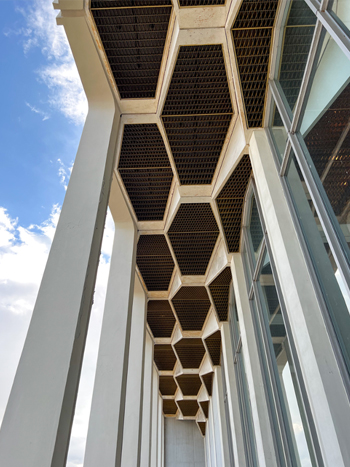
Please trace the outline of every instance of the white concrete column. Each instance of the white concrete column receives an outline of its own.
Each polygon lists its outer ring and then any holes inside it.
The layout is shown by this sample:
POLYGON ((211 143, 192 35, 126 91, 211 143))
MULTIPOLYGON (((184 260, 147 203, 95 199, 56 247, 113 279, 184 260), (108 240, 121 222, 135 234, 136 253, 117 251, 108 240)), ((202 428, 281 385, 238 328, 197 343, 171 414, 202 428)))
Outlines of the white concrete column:
POLYGON ((158 449, 158 413, 159 405, 158 401, 159 393, 159 378, 157 370, 154 364, 153 366, 152 387, 152 410, 151 433, 151 460, 150 467, 157 467, 158 449))
POLYGON ((139 467, 140 463, 141 443, 142 413, 143 389, 143 377, 144 359, 145 337, 146 307, 146 296, 138 277, 135 277, 134 299, 133 303, 130 344, 129 359, 127 379, 123 439, 121 467, 139 467))
POLYGON ((216 457, 216 449, 214 431, 214 415, 212 398, 211 397, 209 405, 208 430, 209 441, 210 451, 209 449, 210 455, 210 463, 211 467, 220 467, 220 465, 217 465, 216 457))
POLYGON ((89 109, 57 228, 37 298, 28 332, 2 425, 0 437, 0 465, 5 467, 65 467, 87 332, 103 233, 114 163, 116 139, 119 122, 119 112, 82 10, 74 17, 62 18, 89 103, 89 109))
POLYGON ((264 130, 253 132, 250 144, 251 160, 258 193, 270 242, 279 281, 286 307, 296 349, 300 357, 299 360, 315 423, 324 460, 326 466, 350 466, 349 422, 350 418, 350 406, 317 299, 312 281, 309 275, 301 247, 294 226, 269 144, 264 130))
POLYGON ((260 467, 277 467, 277 462, 272 435, 272 431, 264 386, 264 380, 259 355, 259 350, 256 340, 253 321, 248 298, 247 289, 241 255, 235 252, 232 256, 231 267, 238 315, 239 317, 242 345, 244 349, 243 355, 245 364, 247 381, 249 389, 256 441, 257 454, 259 461, 260 467))
POLYGON ((159 394, 158 399, 158 439, 157 443, 158 447, 157 460, 157 467, 163 467, 164 459, 164 417, 162 408, 163 406, 163 401, 161 396, 159 394))
POLYGON ((221 326, 222 348, 222 357, 224 361, 224 367, 227 390, 228 404, 232 434, 233 447, 235 462, 240 467, 245 467, 246 465, 245 451, 243 439, 243 435, 238 395, 237 386, 235 366, 233 355, 233 350, 229 323, 225 322, 221 326))
POLYGON ((213 381, 213 395, 212 395, 214 430, 215 430, 214 437, 215 435, 216 453, 217 465, 224 467, 230 467, 230 459, 228 443, 228 438, 224 402, 224 397, 222 381, 221 367, 217 366, 215 369, 215 373, 213 381))
POLYGON ((111 191, 110 208, 115 221, 115 233, 102 327, 93 394, 85 456, 84 467, 94 467, 101 464, 107 467, 111 466, 115 467, 120 462, 123 427, 129 348, 131 321, 131 312, 133 301, 136 253, 136 229, 121 192, 118 182, 114 177, 111 191))
POLYGON ((148 332, 146 332, 145 349, 144 369, 143 388, 142 430, 141 449, 141 461, 140 463, 141 467, 149 467, 151 460, 151 444, 152 438, 151 434, 152 426, 152 400, 153 378, 153 341, 148 332))

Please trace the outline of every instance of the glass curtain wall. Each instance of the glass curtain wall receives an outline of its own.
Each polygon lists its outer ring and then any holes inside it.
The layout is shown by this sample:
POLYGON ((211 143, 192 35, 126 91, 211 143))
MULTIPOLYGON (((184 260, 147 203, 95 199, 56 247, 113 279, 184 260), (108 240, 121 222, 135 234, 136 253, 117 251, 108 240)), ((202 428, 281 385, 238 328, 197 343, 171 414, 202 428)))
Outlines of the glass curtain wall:
POLYGON ((276 448, 280 466, 306 467, 323 466, 310 409, 300 371, 293 341, 289 328, 288 316, 285 309, 271 258, 268 240, 264 233, 264 229, 260 214, 260 210, 255 193, 254 183, 252 184, 245 224, 243 228, 243 249, 246 253, 247 259, 244 263, 249 297, 256 331, 256 335, 265 382, 265 386, 276 448))
POLYGON ((350 351, 350 155, 350 0, 335 0, 318 2, 314 0, 293 0, 284 14, 282 30, 282 45, 275 72, 275 78, 269 85, 270 112, 268 133, 278 169, 289 201, 300 238, 305 251, 328 329, 349 395, 350 351))

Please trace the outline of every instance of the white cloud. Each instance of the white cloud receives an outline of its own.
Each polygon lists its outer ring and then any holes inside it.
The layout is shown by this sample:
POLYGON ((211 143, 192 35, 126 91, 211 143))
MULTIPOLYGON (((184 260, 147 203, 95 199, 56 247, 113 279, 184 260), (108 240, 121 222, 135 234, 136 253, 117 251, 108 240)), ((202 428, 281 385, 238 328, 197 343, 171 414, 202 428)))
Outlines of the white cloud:
MULTIPOLYGON (((2 375, 0 389, 0 426, 28 327, 36 297, 60 213, 59 205, 54 205, 48 219, 40 225, 32 225, 28 227, 21 226, 18 219, 13 219, 5 209, 0 206, 0 360, 2 375)), ((94 378, 98 347, 109 267, 109 260, 114 234, 113 219, 108 211, 102 246, 102 250, 95 289, 94 302, 92 309, 89 329, 71 438, 67 467, 81 467, 83 460, 94 378)))
POLYGON ((67 189, 68 183, 73 167, 74 163, 72 162, 70 166, 68 166, 62 162, 63 161, 59 158, 58 157, 57 161, 59 165, 58 173, 60 180, 60 182, 63 186, 66 191, 67 189))
POLYGON ((26 101, 26 106, 33 112, 43 117, 43 119, 41 120, 45 121, 49 119, 51 117, 46 112, 39 109, 34 106, 33 106, 27 102, 26 101))
POLYGON ((52 0, 35 0, 30 5, 24 8, 18 8, 17 11, 22 14, 26 22, 26 27, 16 31, 6 32, 5 35, 15 34, 19 34, 23 36, 23 43, 24 51, 27 55, 34 47, 38 47, 46 60, 46 65, 37 70, 39 79, 49 88, 49 96, 48 103, 52 108, 60 111, 63 115, 76 124, 82 124, 85 120, 87 109, 87 102, 78 73, 63 27, 57 26, 56 21, 57 11, 53 10, 52 0))

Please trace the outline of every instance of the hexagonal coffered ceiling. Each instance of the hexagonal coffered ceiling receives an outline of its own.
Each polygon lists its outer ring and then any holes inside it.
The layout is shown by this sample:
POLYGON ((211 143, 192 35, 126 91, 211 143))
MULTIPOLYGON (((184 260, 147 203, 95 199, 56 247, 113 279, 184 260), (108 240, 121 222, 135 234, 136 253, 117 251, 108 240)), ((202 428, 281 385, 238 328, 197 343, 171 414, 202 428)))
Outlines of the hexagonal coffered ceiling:
POLYGON ((205 273, 219 234, 219 229, 209 203, 192 203, 188 204, 181 204, 171 225, 168 231, 168 235, 176 257, 182 275, 204 275, 205 273))
POLYGON ((210 308, 211 304, 206 288, 199 286, 191 286, 187 287, 186 286, 180 288, 176 295, 172 298, 172 302, 183 331, 201 331, 210 308))
POLYGON ((137 217, 138 221, 155 221, 163 219, 171 185, 173 178, 173 174, 162 136, 156 124, 126 124, 124 127, 121 151, 119 160, 118 169, 131 202, 137 217))
POLYGON ((221 44, 193 46, 181 46, 178 55, 162 114, 162 118, 181 184, 210 184, 212 180, 233 113, 223 53, 221 44))

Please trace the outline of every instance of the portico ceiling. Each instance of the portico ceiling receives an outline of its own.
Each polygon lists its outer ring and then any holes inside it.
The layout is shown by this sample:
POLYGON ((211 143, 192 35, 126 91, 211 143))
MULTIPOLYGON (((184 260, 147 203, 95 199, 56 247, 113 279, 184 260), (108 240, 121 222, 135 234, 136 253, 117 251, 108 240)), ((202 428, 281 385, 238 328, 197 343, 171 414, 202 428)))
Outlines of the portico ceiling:
POLYGON ((239 252, 242 218, 247 187, 251 176, 251 166, 247 141, 250 127, 260 127, 264 124, 266 91, 274 24, 279 0, 91 0, 90 13, 91 29, 97 41, 121 115, 116 159, 115 176, 121 187, 139 231, 137 254, 137 271, 148 297, 147 320, 149 331, 154 341, 154 361, 158 370, 164 415, 195 420, 204 435, 211 394, 214 370, 221 360, 221 322, 229 319, 230 265, 232 253, 239 252))

